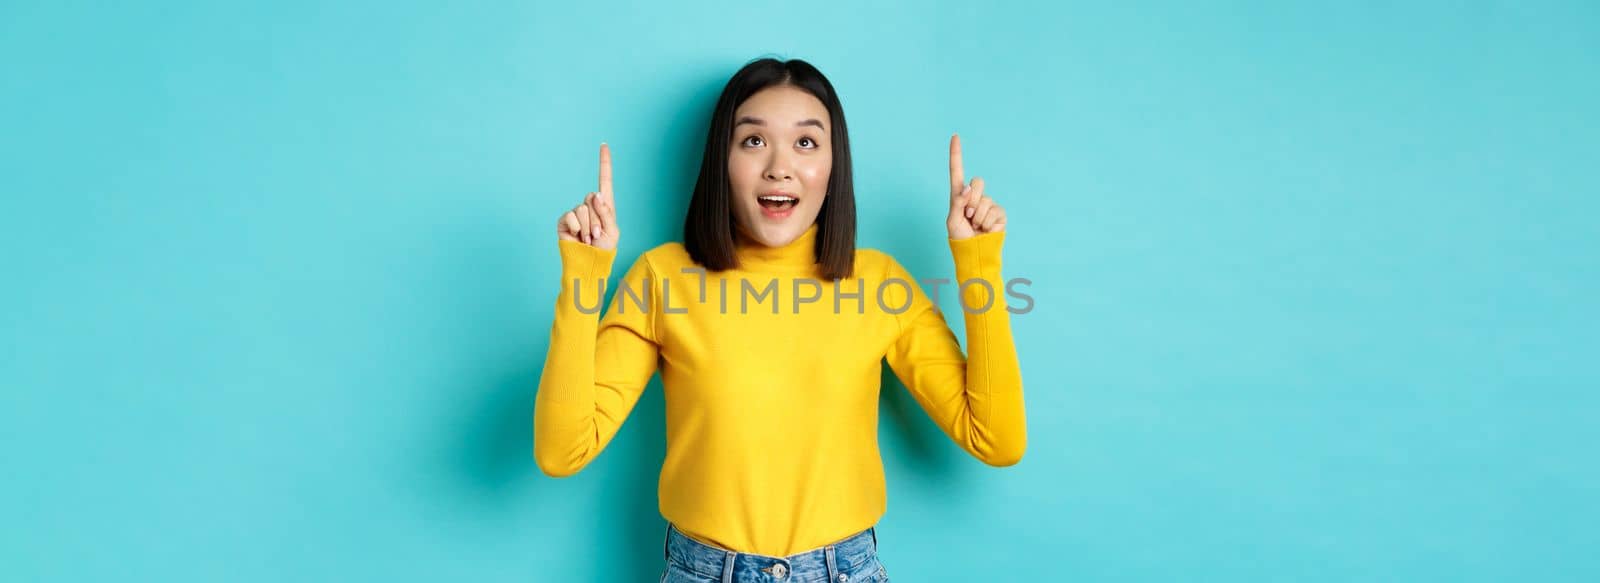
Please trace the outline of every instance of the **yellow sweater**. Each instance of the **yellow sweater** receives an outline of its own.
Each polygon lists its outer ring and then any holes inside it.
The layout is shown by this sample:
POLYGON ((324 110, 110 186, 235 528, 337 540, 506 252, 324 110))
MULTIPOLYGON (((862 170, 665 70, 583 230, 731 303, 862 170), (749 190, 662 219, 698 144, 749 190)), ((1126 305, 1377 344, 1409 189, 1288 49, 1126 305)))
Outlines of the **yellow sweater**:
POLYGON ((886 489, 877 436, 881 366, 884 359, 920 405, 950 438, 984 463, 1002 467, 1019 461, 1027 444, 1022 387, 1000 271, 1004 231, 949 241, 957 278, 939 290, 954 294, 958 283, 976 278, 987 281, 994 295, 975 282, 962 288, 969 356, 964 356, 952 330, 913 276, 888 254, 867 248, 857 251, 854 278, 820 281, 813 252, 818 229, 814 224, 803 236, 783 247, 766 247, 740 238, 737 269, 707 273, 691 260, 681 243, 665 243, 642 254, 615 285, 618 290, 603 318, 599 316, 601 281, 609 277, 616 252, 559 240, 563 279, 535 408, 535 457, 542 472, 559 477, 577 473, 607 446, 658 368, 664 379, 667 447, 658 489, 661 516, 695 539, 723 548, 780 557, 825 545, 876 524, 886 509, 886 489))

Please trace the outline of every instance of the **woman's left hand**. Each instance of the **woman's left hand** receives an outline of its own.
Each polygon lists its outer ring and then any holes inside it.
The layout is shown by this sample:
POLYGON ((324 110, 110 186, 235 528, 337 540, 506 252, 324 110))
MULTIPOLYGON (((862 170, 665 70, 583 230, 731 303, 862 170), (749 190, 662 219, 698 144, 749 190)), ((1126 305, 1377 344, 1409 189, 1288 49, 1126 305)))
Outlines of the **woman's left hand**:
POLYGON ((985 193, 983 179, 975 176, 969 185, 964 180, 960 142, 958 135, 952 135, 949 153, 950 191, 950 209, 947 219, 947 227, 950 239, 959 240, 982 234, 1002 231, 1007 223, 1004 209, 985 193))

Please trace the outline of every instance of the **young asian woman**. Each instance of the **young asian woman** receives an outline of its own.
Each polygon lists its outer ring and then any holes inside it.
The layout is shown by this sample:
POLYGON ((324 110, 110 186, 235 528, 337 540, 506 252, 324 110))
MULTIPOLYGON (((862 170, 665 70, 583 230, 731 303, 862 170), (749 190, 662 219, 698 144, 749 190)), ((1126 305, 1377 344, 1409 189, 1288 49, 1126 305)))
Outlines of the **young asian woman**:
POLYGON ((665 392, 667 450, 658 486, 659 510, 667 522, 662 581, 886 581, 888 572, 878 558, 875 526, 887 506, 883 467, 876 436, 881 369, 885 361, 935 423, 961 448, 991 466, 1009 466, 1020 461, 1027 443, 1021 376, 1007 310, 999 297, 1006 212, 985 190, 982 178, 965 179, 959 136, 950 138, 946 225, 967 339, 965 355, 943 314, 910 273, 888 253, 856 247, 857 216, 848 135, 841 101, 827 77, 804 60, 759 59, 733 74, 713 109, 700 173, 684 219, 683 241, 661 244, 643 253, 627 270, 604 317, 599 314, 602 283, 610 277, 621 229, 608 144, 600 147, 598 188, 556 221, 563 282, 535 407, 535 458, 545 474, 562 477, 579 471, 607 446, 654 374, 661 373, 665 392))

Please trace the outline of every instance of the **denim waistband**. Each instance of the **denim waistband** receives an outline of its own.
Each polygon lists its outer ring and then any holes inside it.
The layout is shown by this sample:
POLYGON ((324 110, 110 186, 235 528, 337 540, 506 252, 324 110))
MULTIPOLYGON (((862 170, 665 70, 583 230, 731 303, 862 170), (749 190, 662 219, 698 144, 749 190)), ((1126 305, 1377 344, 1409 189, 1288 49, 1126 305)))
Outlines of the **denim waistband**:
POLYGON ((664 549, 665 556, 668 561, 695 573, 724 583, 745 582, 818 583, 835 581, 837 573, 854 572, 858 566, 872 560, 877 555, 875 529, 871 527, 829 545, 783 557, 738 552, 704 544, 684 534, 669 522, 664 549))

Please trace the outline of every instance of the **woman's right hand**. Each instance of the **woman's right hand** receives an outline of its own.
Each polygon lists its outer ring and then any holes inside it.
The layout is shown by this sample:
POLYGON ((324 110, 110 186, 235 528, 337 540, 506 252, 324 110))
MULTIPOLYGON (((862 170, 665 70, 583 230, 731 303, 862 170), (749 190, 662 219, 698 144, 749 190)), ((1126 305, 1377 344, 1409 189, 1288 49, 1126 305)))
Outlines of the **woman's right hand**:
POLYGON ((580 242, 604 250, 615 251, 621 233, 616 218, 612 188, 611 163, 609 148, 602 142, 599 157, 599 191, 588 193, 583 202, 562 215, 558 222, 558 240, 580 242))

